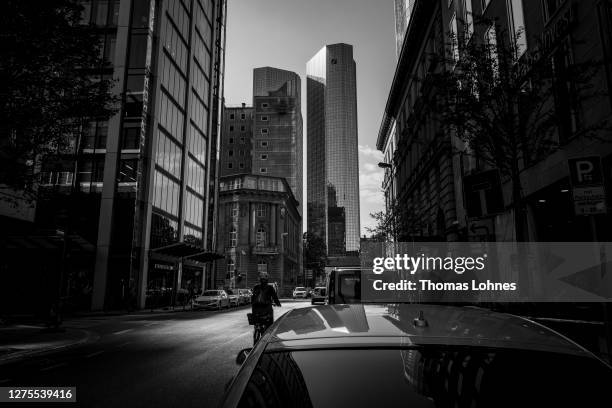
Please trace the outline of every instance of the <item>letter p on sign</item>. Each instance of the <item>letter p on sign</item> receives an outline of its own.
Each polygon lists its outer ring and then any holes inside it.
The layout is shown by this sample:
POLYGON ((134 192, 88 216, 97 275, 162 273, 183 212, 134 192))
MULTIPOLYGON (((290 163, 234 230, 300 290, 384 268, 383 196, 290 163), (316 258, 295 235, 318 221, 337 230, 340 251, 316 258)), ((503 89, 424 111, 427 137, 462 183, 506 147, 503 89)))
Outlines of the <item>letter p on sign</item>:
POLYGON ((574 158, 568 161, 572 186, 573 187, 600 185, 603 183, 603 179, 601 161, 600 157, 596 156, 591 157, 574 158))

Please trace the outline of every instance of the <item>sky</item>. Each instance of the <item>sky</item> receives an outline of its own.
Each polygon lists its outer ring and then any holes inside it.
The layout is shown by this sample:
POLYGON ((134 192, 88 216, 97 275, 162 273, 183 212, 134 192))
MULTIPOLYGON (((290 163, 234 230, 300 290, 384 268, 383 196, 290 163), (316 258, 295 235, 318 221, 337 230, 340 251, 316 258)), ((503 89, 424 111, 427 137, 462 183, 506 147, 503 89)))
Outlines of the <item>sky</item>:
MULTIPOLYGON (((268 66, 297 72, 302 77, 302 115, 304 119, 304 149, 306 156, 306 105, 305 76, 306 64, 325 44, 344 43, 353 45, 357 71, 358 131, 359 159, 361 235, 368 234, 365 227, 372 227, 374 222, 369 214, 384 209, 384 200, 381 186, 383 172, 376 164, 382 160, 382 153, 376 150, 376 141, 396 63, 395 53, 393 0, 228 0, 225 84, 226 105, 252 104, 252 70, 257 67, 268 66)), ((304 187, 306 188, 306 169, 304 168, 304 187)))

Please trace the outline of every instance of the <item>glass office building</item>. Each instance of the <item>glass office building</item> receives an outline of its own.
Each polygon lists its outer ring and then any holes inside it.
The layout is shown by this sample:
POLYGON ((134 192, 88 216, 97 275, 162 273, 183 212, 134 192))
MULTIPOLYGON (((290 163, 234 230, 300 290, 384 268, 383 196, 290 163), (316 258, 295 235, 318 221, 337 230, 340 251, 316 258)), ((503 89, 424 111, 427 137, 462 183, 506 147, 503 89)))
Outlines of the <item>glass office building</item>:
POLYGON ((329 256, 341 256, 359 250, 360 239, 358 142, 356 84, 356 66, 353 57, 353 46, 345 44, 335 44, 323 47, 307 64, 307 197, 308 231, 326 239, 329 256))
POLYGON ((80 309, 123 309, 127 307, 163 306, 180 303, 187 290, 211 286, 215 243, 218 179, 218 156, 223 94, 226 0, 80 0, 83 7, 81 23, 94 26, 99 34, 105 61, 96 72, 100 77, 115 79, 115 92, 123 99, 117 113, 107 120, 87 118, 69 154, 42 161, 40 185, 34 219, 30 224, 19 226, 7 240, 18 245, 12 260, 3 263, 15 280, 12 285, 28 289, 14 299, 36 297, 42 311, 50 295, 49 287, 62 287, 61 293, 80 309), (37 236, 41 246, 18 244, 28 236, 37 236))

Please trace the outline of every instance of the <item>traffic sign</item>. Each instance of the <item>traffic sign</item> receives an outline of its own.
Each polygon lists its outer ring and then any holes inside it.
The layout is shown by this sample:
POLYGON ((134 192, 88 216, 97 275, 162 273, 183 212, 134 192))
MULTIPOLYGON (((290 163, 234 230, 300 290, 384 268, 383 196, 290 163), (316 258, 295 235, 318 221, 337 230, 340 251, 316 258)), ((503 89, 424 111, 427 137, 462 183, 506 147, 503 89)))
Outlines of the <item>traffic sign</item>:
POLYGON ((574 205, 576 215, 588 215, 605 214, 607 210, 605 189, 603 183, 603 173, 602 169, 601 158, 597 156, 574 158, 568 160, 574 205))

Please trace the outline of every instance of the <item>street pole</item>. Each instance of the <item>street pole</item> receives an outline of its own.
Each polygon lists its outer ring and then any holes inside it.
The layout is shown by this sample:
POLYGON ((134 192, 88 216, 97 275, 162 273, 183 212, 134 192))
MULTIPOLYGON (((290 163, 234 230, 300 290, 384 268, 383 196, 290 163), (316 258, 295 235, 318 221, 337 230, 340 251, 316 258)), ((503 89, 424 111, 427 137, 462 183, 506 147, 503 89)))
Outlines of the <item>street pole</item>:
MULTIPOLYGON (((602 302, 603 315, 604 331, 606 354, 608 362, 612 362, 612 315, 609 304, 606 302, 602 302)), ((600 275, 602 278, 606 276, 607 271, 606 270, 607 259, 605 246, 599 243, 598 235, 598 229, 595 215, 589 215, 591 230, 594 242, 598 243, 598 248, 601 274, 600 275)))

